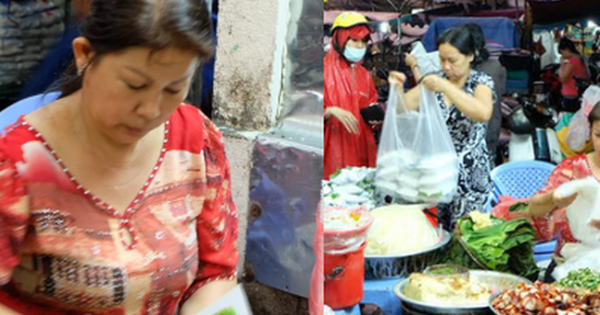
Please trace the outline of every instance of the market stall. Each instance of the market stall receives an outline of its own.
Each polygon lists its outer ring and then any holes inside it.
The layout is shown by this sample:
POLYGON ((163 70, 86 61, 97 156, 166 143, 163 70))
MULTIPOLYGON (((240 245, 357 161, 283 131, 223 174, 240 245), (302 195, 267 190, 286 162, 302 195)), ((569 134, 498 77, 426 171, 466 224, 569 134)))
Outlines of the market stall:
MULTIPOLYGON (((481 211, 472 212, 459 221, 455 230, 450 233, 441 229, 437 223, 432 204, 388 204, 389 198, 377 189, 377 168, 346 168, 323 184, 324 205, 335 210, 338 219, 331 221, 325 216, 325 303, 336 301, 334 308, 341 315, 356 304, 377 304, 387 314, 492 314, 492 309, 498 314, 572 314, 568 313, 548 313, 547 309, 572 311, 576 314, 599 314, 597 308, 600 279, 596 262, 581 266, 581 261, 564 264, 551 274, 560 281, 543 283, 548 274, 533 249, 536 242, 550 238, 554 232, 545 227, 546 221, 529 219, 525 216, 526 204, 514 203, 511 207, 494 209, 492 213, 481 211), (328 233, 343 231, 345 226, 356 229, 367 216, 371 221, 362 225, 362 231, 368 230, 362 239, 352 244, 354 253, 359 253, 352 260, 363 259, 363 266, 353 269, 348 266, 350 259, 327 259, 337 255, 328 250, 328 233), (363 291, 354 291, 352 301, 339 300, 339 294, 347 296, 349 287, 356 289, 361 282, 363 291), (534 290, 541 293, 532 295, 531 299, 519 298, 519 292, 534 290), (351 278, 354 286, 338 286, 351 278), (567 301, 555 300, 567 294, 567 301), (368 215, 364 213, 365 209, 371 209, 368 215), (534 312, 526 313, 527 308, 534 312), (344 209, 348 210, 344 218, 344 209)), ((585 212, 578 220, 570 216, 571 227, 589 219, 585 212)), ((573 209, 594 208, 580 203, 573 205, 573 209)))
MULTIPOLYGON (((326 206, 351 210, 360 207, 369 209, 374 219, 368 231, 362 251, 364 265, 359 271, 363 273, 362 301, 334 306, 335 314, 357 314, 360 305, 366 313, 364 305, 375 304, 386 314, 600 314, 597 309, 599 289, 597 279, 600 268, 594 265, 563 263, 556 269, 546 269, 555 251, 555 236, 568 224, 573 226, 591 219, 590 213, 564 221, 533 220, 526 216, 527 200, 544 186, 554 166, 548 162, 561 162, 547 145, 556 135, 548 134, 544 137, 546 153, 533 155, 528 160, 542 160, 543 167, 531 164, 521 170, 532 169, 518 184, 534 187, 522 196, 509 189, 498 190, 495 202, 469 214, 458 221, 454 230, 444 231, 439 225, 436 206, 453 192, 453 161, 444 154, 439 143, 426 143, 422 148, 398 147, 397 143, 416 143, 414 134, 405 139, 399 134, 390 149, 385 129, 391 120, 406 130, 419 119, 403 120, 405 112, 389 104, 388 93, 383 93, 388 102, 383 134, 379 143, 377 168, 345 168, 323 183, 324 202, 326 206), (503 204, 492 210, 493 206, 509 197, 513 197, 509 206, 503 204), (390 111, 397 115, 388 120, 390 111)), ((523 12, 521 8, 504 11, 500 17, 479 12, 476 17, 459 16, 427 18, 427 14, 391 16, 373 15, 371 43, 372 51, 377 52, 381 31, 391 48, 387 63, 378 64, 368 57, 363 64, 373 70, 375 76, 381 68, 405 71, 399 53, 409 51, 411 42, 404 38, 403 27, 414 27, 413 18, 417 16, 426 23, 418 28, 425 31, 417 37, 429 43, 448 27, 472 21, 483 26, 487 44, 508 71, 506 80, 507 92, 521 94, 524 98, 508 96, 507 102, 515 100, 517 105, 507 110, 511 115, 517 107, 538 113, 545 121, 543 127, 535 126, 527 131, 531 145, 541 142, 542 137, 532 140, 531 132, 551 130, 552 105, 548 100, 548 88, 537 82, 544 73, 540 64, 554 64, 557 58, 554 29, 536 19, 535 4, 524 8, 537 22, 531 24, 519 14, 511 16, 510 12, 523 12)), ((597 38, 596 26, 588 21, 588 15, 578 15, 579 22, 569 15, 557 33, 573 40, 580 46, 586 57, 590 57, 597 38)), ((325 292, 336 293, 331 287, 347 270, 343 264, 333 265, 326 272, 325 292)), ((499 189, 503 174, 499 168, 492 176, 494 187, 499 189)), ((440 140, 447 131, 428 131, 440 140)), ((445 125, 431 122, 417 125, 445 125)), ((574 255, 579 263, 586 259, 574 255)), ((510 115, 505 114, 505 128, 510 115)), ((431 139, 420 132, 421 139, 431 139)), ((505 177, 510 185, 518 186, 505 177)))

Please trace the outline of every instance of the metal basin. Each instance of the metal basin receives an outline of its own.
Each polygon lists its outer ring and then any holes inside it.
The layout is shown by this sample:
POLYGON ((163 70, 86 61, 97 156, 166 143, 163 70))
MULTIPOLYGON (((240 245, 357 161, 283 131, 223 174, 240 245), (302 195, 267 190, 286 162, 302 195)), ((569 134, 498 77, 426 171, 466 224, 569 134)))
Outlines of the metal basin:
MULTIPOLYGON (((490 309, 489 302, 461 306, 451 305, 443 305, 423 302, 412 299, 404 295, 404 290, 409 280, 405 279, 397 284, 394 288, 394 294, 401 300, 402 304, 408 307, 412 310, 426 314, 455 315, 487 315, 491 313, 490 309)), ((469 273, 471 279, 476 279, 483 283, 487 284, 491 287, 493 295, 505 290, 513 288, 520 283, 532 283, 524 278, 510 274, 501 273, 492 271, 471 270, 469 273)))
POLYGON ((445 249, 450 242, 451 238, 451 234, 446 231, 442 231, 439 242, 435 245, 429 248, 416 252, 399 255, 365 255, 365 279, 369 280, 378 279, 407 278, 412 272, 421 272, 427 267, 436 263, 437 255, 441 250, 445 249))

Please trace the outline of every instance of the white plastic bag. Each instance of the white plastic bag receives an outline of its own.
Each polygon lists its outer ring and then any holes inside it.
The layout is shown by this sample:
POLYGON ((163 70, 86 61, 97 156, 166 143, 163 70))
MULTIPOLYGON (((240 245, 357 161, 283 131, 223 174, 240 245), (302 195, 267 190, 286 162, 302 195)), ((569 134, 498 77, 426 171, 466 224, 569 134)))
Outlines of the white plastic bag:
POLYGON ((323 239, 324 252, 330 254, 334 253, 339 254, 355 251, 360 248, 367 238, 367 234, 369 229, 373 223, 374 219, 368 210, 364 206, 352 208, 334 207, 324 207, 323 216, 324 240, 323 239))
POLYGON ((566 244, 562 252, 568 252, 573 253, 566 262, 557 266, 553 271, 552 275, 556 280, 560 280, 568 276, 569 272, 585 268, 589 268, 599 273, 600 273, 600 248, 591 248, 582 244, 566 244))
POLYGON ((565 260, 565 262, 557 266, 552 274, 555 279, 559 280, 567 276, 570 271, 587 268, 600 272, 600 230, 589 225, 590 221, 600 219, 600 185, 595 178, 590 177, 583 179, 574 181, 561 185, 555 192, 557 196, 563 198, 577 194, 577 198, 566 210, 567 220, 573 236, 580 242, 578 243, 567 243, 561 250, 560 254, 565 260))
POLYGON ((566 143, 572 150, 577 151, 582 151, 589 139, 590 131, 588 122, 587 117, 584 112, 584 108, 583 107, 577 111, 572 118, 569 124, 568 131, 566 137, 566 143))
POLYGON ((432 73, 441 70, 440 64, 439 51, 427 52, 422 43, 419 41, 413 44, 410 54, 414 56, 417 60, 418 65, 420 69, 423 74, 432 73))
POLYGON ((421 87, 421 98, 419 111, 408 111, 403 99, 396 86, 392 83, 388 103, 388 108, 384 121, 378 153, 375 185, 382 194, 390 196, 404 202, 415 203, 429 203, 450 202, 456 190, 458 179, 458 161, 455 149, 440 108, 433 93, 421 87))
POLYGON ((592 85, 586 89, 582 96, 582 102, 580 110, 577 111, 572 118, 569 124, 566 138, 566 142, 569 147, 575 151, 581 151, 585 148, 586 144, 589 140, 590 134, 590 129, 588 121, 588 117, 595 104, 597 104, 600 100, 600 86, 592 85))
MULTIPOLYGON (((600 185, 594 177, 589 177, 584 179, 572 181, 568 183, 561 185, 555 192, 558 196, 563 198, 577 194, 578 196, 575 200, 566 210, 567 220, 573 236, 584 245, 593 248, 600 248, 600 231, 590 225, 590 221, 600 219, 600 185)), ((569 259, 567 252, 567 257, 563 256, 565 259, 569 259)))
POLYGON ((594 106, 594 105, 600 101, 600 87, 596 85, 590 85, 584 92, 582 96, 582 107, 583 109, 584 107, 586 116, 590 113, 594 106))

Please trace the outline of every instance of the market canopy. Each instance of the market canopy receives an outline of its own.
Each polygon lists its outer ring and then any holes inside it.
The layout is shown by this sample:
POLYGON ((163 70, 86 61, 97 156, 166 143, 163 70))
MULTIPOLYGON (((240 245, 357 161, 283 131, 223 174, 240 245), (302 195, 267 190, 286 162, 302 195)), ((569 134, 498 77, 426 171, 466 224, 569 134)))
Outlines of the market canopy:
POLYGON ((401 8, 406 6, 410 4, 415 1, 397 0, 392 1, 388 0, 328 0, 324 7, 325 10, 351 10, 364 11, 387 12, 399 12, 401 8))
MULTIPOLYGON (((359 13, 363 14, 366 18, 372 21, 382 22, 392 20, 398 18, 400 15, 400 13, 394 12, 377 12, 363 11, 359 11, 359 13)), ((336 17, 344 11, 338 10, 330 10, 328 11, 324 11, 324 23, 325 25, 329 24, 333 24, 336 17)))
POLYGON ((596 19, 600 18, 600 1, 594 0, 556 0, 552 1, 546 0, 526 0, 530 6, 534 25, 535 24, 552 24, 567 20, 586 19, 596 19))

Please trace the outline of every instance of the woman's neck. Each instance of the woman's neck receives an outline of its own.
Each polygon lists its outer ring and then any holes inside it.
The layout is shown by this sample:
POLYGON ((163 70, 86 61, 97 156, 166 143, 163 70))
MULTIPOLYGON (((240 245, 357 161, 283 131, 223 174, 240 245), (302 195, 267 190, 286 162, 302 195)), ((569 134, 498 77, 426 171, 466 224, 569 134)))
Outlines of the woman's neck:
POLYGON ((460 77, 453 80, 452 79, 448 80, 454 85, 460 88, 462 88, 466 82, 469 76, 470 76, 471 70, 469 70, 466 74, 460 77))
POLYGON ((94 122, 84 108, 81 92, 80 91, 73 95, 72 101, 65 103, 66 107, 64 113, 71 123, 69 125, 71 130, 69 130, 76 139, 74 139, 84 154, 110 168, 123 168, 130 165, 135 159, 139 147, 140 141, 130 144, 124 144, 118 143, 104 135, 99 129, 94 126, 94 122))

